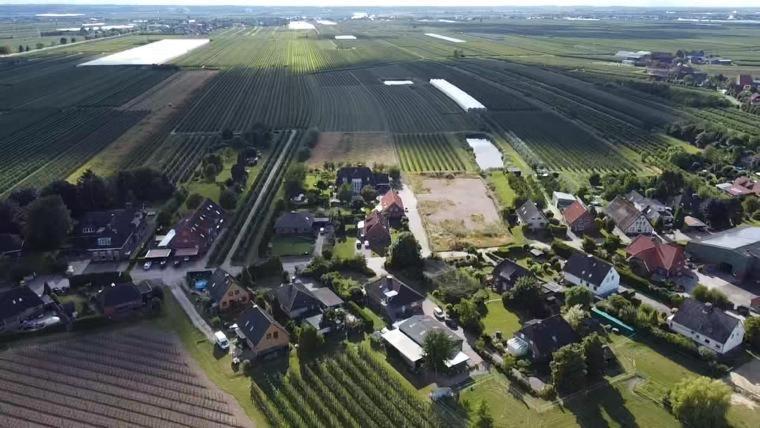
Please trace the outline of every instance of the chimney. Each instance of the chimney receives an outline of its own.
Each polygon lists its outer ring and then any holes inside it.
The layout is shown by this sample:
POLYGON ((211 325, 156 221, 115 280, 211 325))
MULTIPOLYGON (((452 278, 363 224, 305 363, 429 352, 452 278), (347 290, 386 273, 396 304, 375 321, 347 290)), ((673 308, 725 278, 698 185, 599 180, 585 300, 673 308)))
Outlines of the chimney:
POLYGON ((387 275, 386 278, 385 284, 386 288, 391 288, 391 287, 393 283, 393 276, 391 275, 387 275))

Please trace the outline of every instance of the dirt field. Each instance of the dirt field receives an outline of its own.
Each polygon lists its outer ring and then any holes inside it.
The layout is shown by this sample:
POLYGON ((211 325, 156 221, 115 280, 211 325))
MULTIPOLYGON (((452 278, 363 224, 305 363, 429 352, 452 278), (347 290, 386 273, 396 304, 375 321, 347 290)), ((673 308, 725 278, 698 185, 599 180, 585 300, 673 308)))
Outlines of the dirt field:
POLYGON ((176 336, 142 328, 130 328, 116 332, 96 334, 38 345, 28 345, 0 353, 0 427, 80 426, 160 426, 247 427, 251 425, 235 400, 218 390, 185 353, 176 336))
POLYGON ((418 201, 418 208, 421 215, 431 243, 433 251, 459 250, 468 245, 479 247, 501 246, 511 242, 512 238, 502 221, 493 200, 489 197, 487 189, 480 178, 419 178, 413 185, 418 201))
POLYGON ((392 141, 385 133, 355 133, 328 132, 321 133, 318 143, 314 149, 308 163, 310 167, 322 167, 325 161, 340 162, 353 164, 360 163, 370 166, 375 164, 392 165, 398 165, 398 161, 392 141))
POLYGON ((152 152, 170 131, 166 126, 173 127, 171 123, 177 114, 181 114, 182 109, 191 96, 216 74, 216 71, 184 71, 176 73, 168 79, 122 106, 122 110, 150 110, 149 114, 115 141, 83 165, 67 179, 74 182, 87 168, 99 175, 110 175, 121 169, 139 166, 141 160, 147 159, 147 156, 141 156, 141 151, 152 152))

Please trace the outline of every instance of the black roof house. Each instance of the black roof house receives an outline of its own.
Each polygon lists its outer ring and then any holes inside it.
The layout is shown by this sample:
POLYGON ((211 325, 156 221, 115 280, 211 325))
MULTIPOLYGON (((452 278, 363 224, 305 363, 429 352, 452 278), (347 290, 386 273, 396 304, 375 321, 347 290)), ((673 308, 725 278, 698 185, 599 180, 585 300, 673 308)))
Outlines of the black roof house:
POLYGON ((516 336, 529 344, 533 359, 539 361, 546 361, 550 360, 553 352, 566 345, 579 342, 580 338, 565 319, 560 315, 556 315, 542 320, 532 320, 525 323, 523 328, 516 333, 516 336))
POLYGON ((368 301, 376 310, 381 311, 389 320, 394 320, 400 317, 405 317, 415 312, 421 311, 421 304, 425 297, 406 284, 389 275, 375 280, 368 283, 364 286, 368 301))
POLYGON ((691 298, 684 300, 684 301, 673 317, 672 321, 704 336, 722 343, 726 342, 734 330, 741 321, 708 303, 703 303, 691 298))
POLYGON ((336 180, 336 187, 340 187, 344 183, 352 184, 355 180, 359 180, 361 184, 358 187, 357 193, 365 186, 369 185, 375 188, 378 193, 384 193, 390 189, 389 178, 387 174, 381 173, 374 173, 369 167, 363 166, 346 166, 348 167, 343 167, 338 170, 336 180))
POLYGON ((0 320, 6 320, 15 318, 27 311, 31 309, 38 308, 45 304, 40 297, 27 286, 19 286, 0 292, 0 320))
POLYGON ((531 272, 510 259, 504 259, 494 267, 492 275, 495 288, 500 291, 506 291, 512 288, 520 277, 527 276, 532 276, 531 272))
POLYGON ((280 324, 276 322, 272 316, 264 310, 258 306, 254 305, 253 307, 246 310, 238 317, 237 323, 238 327, 245 338, 255 345, 259 343, 273 324, 285 330, 280 324))
POLYGON ((142 300, 143 294, 135 284, 131 282, 126 282, 124 283, 114 284, 104 287, 100 295, 101 303, 104 307, 117 306, 126 303, 142 300))
POLYGON ((461 346, 463 339, 455 334, 448 328, 442 325, 441 323, 430 317, 425 315, 415 315, 398 324, 398 329, 419 345, 421 346, 424 344, 425 338, 429 333, 434 331, 443 333, 452 341, 460 345, 461 346))
POLYGON ((318 311, 320 307, 320 302, 302 283, 297 282, 281 285, 277 291, 277 299, 282 310, 288 314, 298 311, 303 311, 303 315, 307 315, 314 311, 318 311))
POLYGON ((217 268, 213 273, 209 279, 207 289, 210 297, 216 302, 221 301, 224 296, 235 281, 234 277, 221 268, 217 268))
POLYGON ((85 213, 78 218, 70 239, 71 245, 80 250, 88 250, 121 248, 128 244, 132 236, 144 220, 144 213, 140 210, 132 208, 101 211, 93 211, 85 213))
POLYGON ((575 251, 567 261, 564 267, 563 271, 594 285, 600 285, 610 271, 614 266, 596 257, 575 251))

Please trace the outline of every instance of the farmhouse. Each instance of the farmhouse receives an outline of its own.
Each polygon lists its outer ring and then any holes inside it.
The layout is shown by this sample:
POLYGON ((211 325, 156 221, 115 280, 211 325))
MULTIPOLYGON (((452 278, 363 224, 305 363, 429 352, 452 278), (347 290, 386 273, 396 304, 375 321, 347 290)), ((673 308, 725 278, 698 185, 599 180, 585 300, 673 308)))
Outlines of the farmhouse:
POLYGON ((675 314, 668 317, 668 326, 675 332, 692 340, 699 346, 704 346, 720 354, 724 354, 734 349, 742 343, 744 335, 744 326, 740 319, 734 317, 715 307, 710 303, 703 303, 691 298, 684 301, 675 314))
POLYGON ((117 261, 129 259, 147 235, 147 228, 144 211, 136 209, 128 208, 104 211, 94 211, 86 213, 79 217, 69 240, 70 245, 74 251, 87 254, 91 257, 92 261, 117 261))
POLYGON ((371 250, 381 255, 391 243, 391 238, 388 220, 384 215, 374 210, 364 221, 361 235, 363 240, 368 243, 371 250))
POLYGON ((278 289, 276 295, 281 310, 291 319, 298 319, 315 314, 320 311, 320 302, 301 282, 292 282, 290 283, 281 285, 278 289))
POLYGON ((518 356, 529 355, 532 360, 536 362, 545 363, 552 359, 552 354, 562 347, 570 344, 579 342, 580 338, 567 321, 560 315, 554 315, 554 316, 541 320, 536 319, 526 322, 521 330, 518 331, 513 338, 508 341, 508 351, 513 355, 518 356))
POLYGON ((409 367, 416 370, 421 367, 424 356, 423 346, 426 336, 432 332, 441 332, 456 344, 457 353, 450 359, 445 362, 448 372, 457 372, 465 369, 469 358, 462 350, 463 339, 455 334, 449 329, 436 320, 426 315, 416 315, 396 324, 396 328, 382 334, 383 339, 396 354, 400 356, 409 367))
POLYGON ((618 51, 615 55, 615 57, 620 59, 623 64, 631 65, 636 66, 644 66, 650 58, 651 52, 647 51, 638 51, 634 52, 630 51, 618 51))
POLYGON ((299 212, 293 211, 280 215, 277 219, 274 226, 275 235, 310 235, 313 233, 314 221, 314 216, 308 212, 299 212))
POLYGON ((36 293, 26 286, 19 286, 0 292, 0 333, 4 333, 16 331, 20 326, 21 322, 34 317, 42 313, 44 309, 44 302, 36 293))
POLYGON ((210 277, 207 288, 209 295, 216 307, 222 312, 226 312, 238 306, 247 304, 250 300, 250 293, 240 285, 234 277, 222 269, 217 268, 210 277))
POLYGON ((659 222, 666 228, 671 228, 674 220, 672 209, 668 206, 657 200, 645 197, 636 191, 634 189, 625 196, 627 200, 634 204, 634 206, 646 216, 650 224, 656 224, 659 222))
POLYGON ((527 225, 528 229, 533 231, 538 230, 543 230, 547 228, 549 221, 540 209, 536 205, 533 201, 528 200, 521 206, 517 209, 516 213, 518 218, 518 222, 522 225, 527 225))
POLYGON ((337 173, 336 184, 336 188, 340 188, 344 184, 349 184, 354 194, 359 195, 363 187, 370 186, 374 188, 379 194, 383 194, 390 189, 390 184, 388 175, 383 173, 374 173, 370 168, 363 166, 359 166, 353 167, 349 166, 340 168, 337 173))
POLYGON ((552 194, 552 203, 557 209, 561 211, 579 200, 573 195, 568 193, 554 191, 552 194))
POLYGON ((640 211, 636 207, 633 203, 622 197, 618 196, 610 202, 605 211, 608 216, 613 220, 618 228, 624 233, 628 235, 637 234, 650 234, 654 232, 653 228, 646 216, 640 211))
POLYGON ((116 284, 112 283, 99 291, 97 299, 104 316, 111 319, 127 316, 137 310, 141 309, 145 306, 147 298, 151 293, 152 287, 147 282, 137 285, 131 282, 127 282, 116 284))
POLYGON ((270 314, 255 304, 253 307, 245 310, 237 319, 237 328, 236 332, 239 338, 243 340, 247 349, 243 351, 243 355, 252 359, 261 358, 272 357, 286 353, 289 348, 289 335, 287 331, 283 326, 276 322, 270 314))
POLYGON ((739 74, 736 78, 736 85, 740 87, 741 88, 743 88, 747 86, 752 86, 753 82, 753 78, 751 75, 747 74, 739 74))
POLYGON ((665 277, 674 277, 682 275, 686 269, 686 263, 684 254, 684 250, 680 245, 662 243, 657 237, 643 236, 643 235, 636 238, 626 249, 630 262, 637 270, 645 272, 649 275, 654 274, 665 277))
POLYGON ((502 292, 510 290, 516 283, 519 278, 525 276, 532 276, 531 272, 510 259, 504 259, 494 267, 492 275, 493 279, 493 286, 496 292, 502 292))
POLYGON ((403 218, 405 215, 405 211, 403 202, 397 192, 393 191, 388 191, 381 197, 380 206, 382 214, 391 220, 397 220, 403 218))
POLYGON ((577 234, 581 234, 593 232, 595 229, 594 216, 578 201, 574 201, 562 211, 562 214, 564 219, 571 231, 577 234))
POLYGON ((388 275, 365 284, 364 288, 367 298, 368 305, 374 310, 379 313, 392 322, 398 319, 402 319, 418 313, 422 311, 422 304, 424 296, 406 284, 398 280, 392 276, 388 275))
POLYGON ((567 261, 563 269, 563 275, 566 282, 579 286, 583 286, 593 292, 595 296, 604 297, 617 292, 619 285, 620 278, 618 273, 612 265, 594 256, 576 252, 567 261))
POLYGON ((740 280, 752 277, 760 279, 760 227, 738 227, 707 236, 702 239, 694 239, 688 242, 685 252, 702 262, 717 265, 718 268, 735 276, 740 280))
POLYGON ((166 247, 174 249, 175 256, 188 256, 190 257, 205 254, 221 231, 224 225, 224 211, 215 203, 207 198, 193 213, 181 220, 174 228, 169 231, 164 239, 159 243, 159 247, 166 247))

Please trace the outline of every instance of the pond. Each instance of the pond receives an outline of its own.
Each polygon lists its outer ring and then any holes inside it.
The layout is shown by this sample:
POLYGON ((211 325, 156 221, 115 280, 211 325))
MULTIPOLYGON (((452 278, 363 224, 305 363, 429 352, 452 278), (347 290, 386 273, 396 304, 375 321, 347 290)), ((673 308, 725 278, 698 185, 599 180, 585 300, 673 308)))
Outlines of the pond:
POLYGON ((482 171, 494 168, 502 169, 504 165, 501 152, 497 149, 491 141, 483 138, 467 138, 466 141, 473 150, 475 154, 476 162, 482 171))

